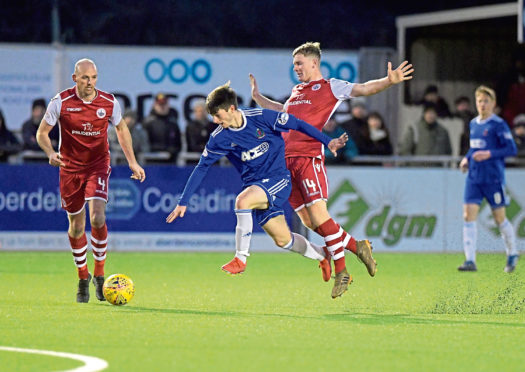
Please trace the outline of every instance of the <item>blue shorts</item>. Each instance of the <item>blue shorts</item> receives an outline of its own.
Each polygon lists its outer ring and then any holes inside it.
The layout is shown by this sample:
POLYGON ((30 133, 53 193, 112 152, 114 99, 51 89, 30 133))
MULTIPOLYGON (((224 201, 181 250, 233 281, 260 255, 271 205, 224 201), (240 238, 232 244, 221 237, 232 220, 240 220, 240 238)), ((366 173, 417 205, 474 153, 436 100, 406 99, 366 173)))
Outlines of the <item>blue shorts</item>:
POLYGON ((290 175, 268 178, 259 180, 245 186, 257 185, 262 188, 265 192, 268 198, 269 206, 267 209, 258 209, 254 210, 254 216, 258 224, 262 226, 268 222, 268 220, 279 215, 284 215, 284 211, 283 206, 287 201, 291 192, 291 182, 290 175))
POLYGON ((465 184, 464 195, 464 204, 475 204, 480 205, 484 197, 488 202, 493 210, 494 209, 508 205, 509 201, 505 193, 504 189, 504 185, 500 183, 480 184, 470 182, 468 178, 465 184))

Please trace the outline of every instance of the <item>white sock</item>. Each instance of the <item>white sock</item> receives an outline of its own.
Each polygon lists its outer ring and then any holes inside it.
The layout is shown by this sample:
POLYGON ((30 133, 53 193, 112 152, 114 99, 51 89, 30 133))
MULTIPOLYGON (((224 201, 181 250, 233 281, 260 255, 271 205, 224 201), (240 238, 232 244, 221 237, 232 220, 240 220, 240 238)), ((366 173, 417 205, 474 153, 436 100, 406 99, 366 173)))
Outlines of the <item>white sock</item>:
POLYGON ((326 254, 323 248, 323 246, 320 246, 310 241, 311 242, 309 242, 312 247, 317 253, 325 258, 329 258, 325 256, 327 255, 326 254))
POLYGON ((318 253, 309 241, 301 235, 296 233, 292 233, 292 238, 290 242, 282 248, 287 249, 300 254, 308 258, 316 260, 321 261, 325 259, 324 255, 318 253))
POLYGON ((243 263, 246 263, 249 252, 253 226, 252 213, 252 209, 240 209, 235 211, 237 217, 236 234, 235 233, 236 252, 235 257, 239 258, 243 263))
POLYGON ((475 262, 476 258, 476 250, 477 230, 477 226, 476 221, 466 222, 465 220, 463 228, 463 246, 465 254, 466 260, 469 261, 475 262))
POLYGON ((518 254, 515 234, 513 226, 506 218, 499 227, 499 230, 503 239, 506 248, 506 252, 508 256, 512 255, 516 255, 518 254))

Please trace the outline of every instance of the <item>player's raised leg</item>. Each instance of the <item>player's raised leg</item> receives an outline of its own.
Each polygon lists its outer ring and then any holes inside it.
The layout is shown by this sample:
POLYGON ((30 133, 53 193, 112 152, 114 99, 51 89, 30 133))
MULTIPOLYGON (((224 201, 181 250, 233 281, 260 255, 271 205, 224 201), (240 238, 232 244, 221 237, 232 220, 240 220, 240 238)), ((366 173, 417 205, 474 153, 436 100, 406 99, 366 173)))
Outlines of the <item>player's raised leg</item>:
POLYGON ((346 268, 342 238, 342 231, 337 223, 332 219, 327 210, 326 201, 319 199, 314 203, 306 207, 306 211, 315 231, 324 238, 326 246, 333 260, 336 274, 334 286, 332 292, 332 298, 340 297, 347 289, 351 281, 351 277, 347 271, 346 268))
POLYGON ((80 303, 85 303, 89 302, 89 282, 91 278, 87 265, 87 249, 88 245, 85 230, 85 208, 83 207, 79 212, 68 213, 69 224, 68 235, 75 264, 77 268, 79 280, 76 301, 80 303))
MULTIPOLYGON (((343 247, 356 255, 359 259, 365 265, 370 276, 374 276, 377 270, 376 266, 376 262, 372 255, 373 248, 369 240, 357 240, 350 234, 343 230, 343 228, 338 224, 340 230, 343 247)), ((296 211, 304 226, 305 226, 312 230, 315 230, 309 216, 308 209, 304 208, 304 207, 296 211)))
POLYGON ((96 289, 96 296, 99 301, 105 301, 105 298, 103 294, 104 272, 104 268, 106 259, 107 245, 107 236, 108 238, 107 226, 105 220, 105 208, 106 204, 105 200, 93 199, 89 201, 89 208, 91 227, 91 240, 94 262, 94 272, 93 283, 96 289))
POLYGON ((329 281, 331 277, 331 269, 329 260, 322 253, 322 247, 316 246, 310 242, 303 236, 299 234, 290 232, 285 218, 283 214, 281 214, 271 218, 262 226, 265 231, 274 241, 276 245, 280 247, 302 255, 307 258, 319 261, 323 276, 324 281, 329 281))

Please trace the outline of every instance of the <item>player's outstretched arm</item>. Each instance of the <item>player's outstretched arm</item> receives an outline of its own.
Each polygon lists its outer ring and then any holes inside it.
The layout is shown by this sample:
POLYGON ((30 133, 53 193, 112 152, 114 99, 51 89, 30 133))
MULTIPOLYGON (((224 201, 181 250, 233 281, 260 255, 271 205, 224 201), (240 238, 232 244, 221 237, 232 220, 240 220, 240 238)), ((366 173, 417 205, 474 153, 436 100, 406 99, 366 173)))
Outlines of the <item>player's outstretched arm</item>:
POLYGON ((123 119, 116 127, 116 132, 119 143, 122 149, 132 173, 131 178, 134 179, 140 180, 140 183, 144 181, 146 177, 144 169, 140 166, 136 160, 133 149, 132 144, 132 138, 126 123, 123 119))
POLYGON ((413 78, 412 74, 414 71, 413 65, 408 63, 408 61, 404 61, 394 70, 392 70, 392 63, 388 62, 387 76, 381 79, 371 80, 362 84, 355 84, 352 90, 352 95, 353 97, 374 95, 392 86, 413 78))
POLYGON ((330 141, 327 147, 331 151, 335 158, 336 156, 337 158, 337 151, 345 146, 348 139, 349 138, 347 133, 345 131, 339 138, 335 138, 330 141))
POLYGON ((181 218, 184 217, 187 207, 185 206, 177 205, 175 208, 166 219, 166 222, 169 223, 173 222, 176 218, 181 217, 181 218))
POLYGON ((42 150, 45 152, 49 159, 49 164, 53 166, 64 167, 65 163, 61 160, 62 156, 54 150, 49 136, 50 131, 53 129, 53 126, 48 124, 44 118, 40 124, 37 132, 36 137, 38 143, 42 150))
POLYGON ((261 94, 258 88, 257 82, 254 76, 250 72, 249 76, 250 80, 251 90, 252 97, 257 104, 261 107, 266 109, 270 109, 276 111, 280 111, 280 112, 284 111, 284 104, 269 99, 261 94))

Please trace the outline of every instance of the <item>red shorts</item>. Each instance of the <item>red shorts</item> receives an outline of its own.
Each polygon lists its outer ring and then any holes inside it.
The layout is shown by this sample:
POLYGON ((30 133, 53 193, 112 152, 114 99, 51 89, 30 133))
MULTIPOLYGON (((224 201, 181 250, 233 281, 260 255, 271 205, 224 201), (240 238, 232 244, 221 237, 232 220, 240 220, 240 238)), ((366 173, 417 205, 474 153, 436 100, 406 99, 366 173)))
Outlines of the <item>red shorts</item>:
POLYGON ((82 211, 86 200, 97 199, 104 200, 107 204, 108 198, 109 177, 111 172, 111 167, 104 165, 103 167, 92 169, 87 172, 79 172, 75 173, 60 171, 60 180, 59 184, 61 197, 62 207, 70 214, 76 214, 82 211))
POLYGON ((297 211, 318 201, 328 199, 328 181, 324 164, 324 159, 308 157, 290 157, 285 159, 287 167, 291 174, 291 178, 292 190, 289 198, 289 202, 292 208, 297 211))

